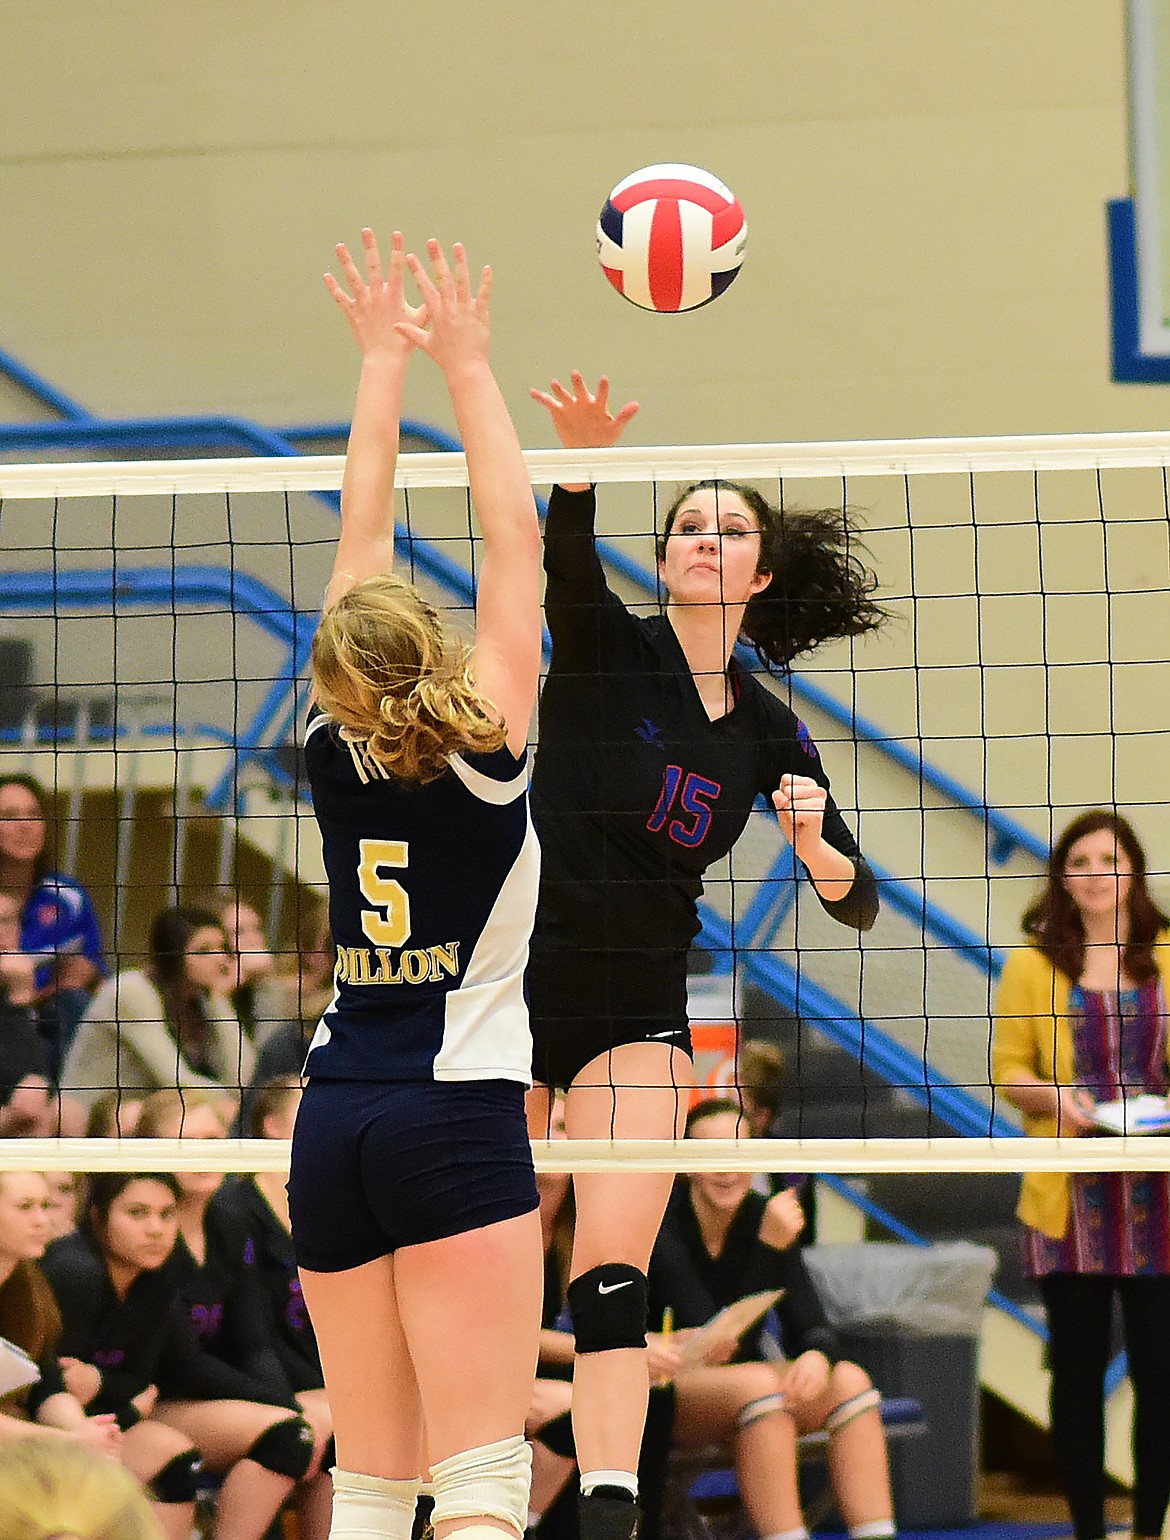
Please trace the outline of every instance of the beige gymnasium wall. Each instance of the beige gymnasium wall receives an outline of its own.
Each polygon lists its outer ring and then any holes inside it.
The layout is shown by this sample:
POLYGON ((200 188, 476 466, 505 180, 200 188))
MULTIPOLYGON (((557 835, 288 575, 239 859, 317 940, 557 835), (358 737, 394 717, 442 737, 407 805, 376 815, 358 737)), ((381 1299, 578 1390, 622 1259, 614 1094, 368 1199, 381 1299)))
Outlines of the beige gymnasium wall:
MULTIPOLYGON (((319 282, 335 240, 400 224, 411 241, 458 236, 497 269, 495 363, 527 445, 551 442, 526 387, 577 365, 645 403, 628 441, 666 443, 1162 428, 1167 418, 1163 388, 1110 383, 1105 202, 1128 191, 1124 8, 1119 0, 730 0, 719 4, 457 0, 433 8, 366 0, 101 0, 55 0, 47 6, 4 6, 4 82, 0 102, 0 342, 93 410, 109 415, 233 411, 273 424, 349 415, 357 357, 319 282), (662 159, 692 160, 717 172, 739 193, 751 225, 745 270, 720 303, 683 318, 647 316, 619 300, 596 270, 592 225, 607 189, 631 168, 662 159)), ((1170 728, 1153 675, 1040 670, 1039 603, 993 606, 978 637, 969 605, 954 599, 935 605, 917 640, 936 675, 874 674, 858 704, 907 737, 926 726, 931 755, 977 786, 984 775, 983 730, 1005 738, 987 766, 992 800, 1018 804, 1040 829, 1049 776, 1045 753, 1010 738, 1046 719, 1056 737, 1088 730, 1056 755, 1055 800, 1148 797, 1160 773, 1160 737, 1136 736, 1114 771, 1109 721, 1145 736, 1170 728), (961 671, 983 645, 1011 674, 989 684, 983 714, 961 671)), ((1071 665, 1094 649, 1148 649, 1168 627, 1153 602, 1167 563, 1147 530, 1120 533, 1114 578, 1149 592, 1108 616, 1100 601, 1051 606, 1052 644, 1071 665)), ((982 553, 981 587, 1039 583, 1029 545, 1030 491, 996 493, 1022 527, 982 553)), ((971 534, 921 539, 913 576, 920 593, 949 594, 975 579, 971 534)), ((1045 563, 1049 587, 1075 586, 1099 557, 1074 534, 1045 563)), ((411 413, 451 426, 438 377, 422 363, 408 386, 411 413)), ((865 665, 913 662, 909 626, 857 655, 865 665)), ((892 589, 905 592, 910 562, 904 543, 882 536, 876 547, 892 589)), ((1093 506, 1093 488, 1054 493, 1053 510, 1093 506)), ((1151 807, 1138 820, 1170 853, 1170 825, 1151 807)), ((37 414, 0 386, 0 416, 37 414)), ((1133 504, 1120 482, 1107 514, 1121 519, 1133 504)), ((860 488, 862 508, 885 494, 860 488)))

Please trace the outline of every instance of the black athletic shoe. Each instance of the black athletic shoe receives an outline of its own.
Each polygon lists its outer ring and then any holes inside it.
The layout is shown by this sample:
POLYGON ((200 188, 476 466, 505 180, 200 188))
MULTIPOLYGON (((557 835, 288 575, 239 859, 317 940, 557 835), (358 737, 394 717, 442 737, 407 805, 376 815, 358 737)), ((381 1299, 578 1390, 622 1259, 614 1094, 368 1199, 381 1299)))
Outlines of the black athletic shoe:
POLYGON ((581 1540, 636 1540, 640 1515, 639 1507, 629 1494, 610 1495, 615 1489, 600 1488, 580 1497, 578 1510, 581 1540))

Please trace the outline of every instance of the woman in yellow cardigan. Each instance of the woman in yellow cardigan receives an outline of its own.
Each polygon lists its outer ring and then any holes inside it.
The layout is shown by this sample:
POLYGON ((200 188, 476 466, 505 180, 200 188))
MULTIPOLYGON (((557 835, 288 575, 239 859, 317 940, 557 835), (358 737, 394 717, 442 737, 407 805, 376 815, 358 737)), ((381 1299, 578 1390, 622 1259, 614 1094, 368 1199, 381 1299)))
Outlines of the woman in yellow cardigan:
MULTIPOLYGON (((1023 930, 1032 943, 1008 955, 996 998, 992 1078, 1004 1097, 1023 1112, 1025 1132, 1032 1136, 1078 1135, 1094 1129, 1093 1104, 1149 1092, 1164 1097, 1170 1087, 1166 1003, 1170 995, 1170 922, 1149 894, 1144 851, 1128 821, 1110 810, 1090 810, 1072 821, 1053 846, 1044 890, 1023 916, 1023 930)), ((1017 1212, 1024 1224, 1025 1268, 1038 1282, 1048 1318, 1052 1435, 1077 1540, 1104 1538, 1104 1392, 1114 1295, 1120 1295, 1134 1401, 1134 1537, 1159 1537, 1170 1499, 1170 1173, 1027 1173, 1017 1212)))

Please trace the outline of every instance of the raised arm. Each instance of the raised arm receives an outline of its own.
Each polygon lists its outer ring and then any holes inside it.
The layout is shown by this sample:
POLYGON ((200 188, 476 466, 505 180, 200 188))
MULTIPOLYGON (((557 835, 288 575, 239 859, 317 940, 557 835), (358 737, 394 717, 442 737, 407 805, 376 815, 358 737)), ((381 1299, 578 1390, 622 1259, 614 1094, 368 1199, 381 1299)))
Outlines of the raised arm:
POLYGON ((347 451, 341 498, 341 532, 325 604, 326 609, 359 581, 391 571, 394 552, 393 500, 403 385, 414 341, 398 324, 416 326, 425 320, 425 311, 407 305, 403 296, 404 250, 401 233, 393 232, 389 272, 384 278, 375 234, 368 228, 362 231, 367 276, 364 280, 344 243, 335 248, 350 293, 330 274, 325 275, 325 285, 344 314, 362 352, 362 365, 347 451))
POLYGON ((472 497, 484 540, 476 603, 476 640, 472 665, 477 688, 502 716, 512 753, 522 753, 536 697, 541 659, 540 596, 540 534, 533 496, 515 430, 489 364, 491 272, 485 266, 477 292, 472 293, 466 252, 455 243, 451 267, 437 241, 430 241, 427 249, 434 271, 433 281, 413 255, 406 258, 421 293, 430 324, 425 330, 416 323, 398 328, 442 367, 467 459, 472 497))

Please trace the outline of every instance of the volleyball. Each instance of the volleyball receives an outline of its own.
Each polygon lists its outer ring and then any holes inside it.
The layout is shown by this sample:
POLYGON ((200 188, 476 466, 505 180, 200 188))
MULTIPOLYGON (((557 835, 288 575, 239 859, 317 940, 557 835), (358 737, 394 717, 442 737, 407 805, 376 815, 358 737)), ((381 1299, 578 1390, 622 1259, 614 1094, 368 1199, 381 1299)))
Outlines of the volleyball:
POLYGON ((743 260, 747 231, 743 210, 731 190, 709 172, 691 165, 667 163, 648 166, 622 179, 608 196, 597 224, 598 259, 607 279, 623 297, 641 308, 662 313, 675 313, 699 308, 721 295, 735 279, 743 260))

